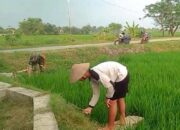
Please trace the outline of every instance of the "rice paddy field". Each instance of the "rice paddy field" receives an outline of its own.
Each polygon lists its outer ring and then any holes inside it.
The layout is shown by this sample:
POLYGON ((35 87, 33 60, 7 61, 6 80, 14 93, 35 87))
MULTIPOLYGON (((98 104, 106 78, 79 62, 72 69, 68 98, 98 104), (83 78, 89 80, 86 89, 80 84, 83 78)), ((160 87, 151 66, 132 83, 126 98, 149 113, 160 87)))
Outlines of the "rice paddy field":
MULTIPOLYGON (((85 48, 77 49, 65 50, 61 52, 57 51, 53 52, 48 52, 47 55, 48 68, 46 72, 29 76, 26 74, 21 74, 17 76, 16 82, 20 83, 26 86, 33 86, 33 88, 39 89, 50 92, 53 95, 57 95, 65 99, 66 103, 74 104, 78 111, 80 111, 87 106, 89 101, 91 97, 91 87, 88 81, 82 82, 78 82, 74 84, 69 84, 69 77, 71 65, 74 63, 86 62, 90 62, 92 66, 102 62, 111 60, 119 62, 127 66, 130 74, 130 79, 129 92, 126 98, 126 115, 136 115, 144 117, 144 121, 135 128, 138 130, 179 130, 180 128, 180 66, 180 48, 179 41, 168 42, 148 44, 142 46, 138 45, 118 46, 112 46, 100 48, 85 48)), ((107 111, 106 106, 104 102, 105 96, 105 88, 101 85, 101 95, 99 101, 97 105, 90 116, 90 120, 97 122, 100 124, 105 124, 107 121, 107 111)), ((3 65, 2 61, 6 59, 1 58, 0 66, 4 66, 3 65)), ((23 54, 22 59, 24 60, 28 54, 23 54)), ((13 58, 12 54, 7 56, 13 58)), ((64 127, 64 130, 69 127, 64 127)), ((57 122, 60 123, 60 127, 62 122, 57 122)), ((17 56, 20 54, 14 54, 17 56)), ((6 70, 8 68, 3 68, 6 70)), ((10 61, 5 62, 9 63, 10 61)))

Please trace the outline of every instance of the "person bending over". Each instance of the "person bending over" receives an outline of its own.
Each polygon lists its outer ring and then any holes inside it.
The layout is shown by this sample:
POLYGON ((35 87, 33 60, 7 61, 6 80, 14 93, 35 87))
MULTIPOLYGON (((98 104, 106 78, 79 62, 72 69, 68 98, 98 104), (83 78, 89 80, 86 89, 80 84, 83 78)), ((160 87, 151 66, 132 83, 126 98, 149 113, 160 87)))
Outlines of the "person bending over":
POLYGON ((72 65, 70 77, 70 82, 73 83, 79 80, 82 81, 88 79, 90 79, 90 81, 92 85, 93 94, 88 106, 88 107, 83 110, 83 113, 87 114, 91 114, 92 110, 95 106, 98 101, 100 93, 100 88, 99 83, 103 83, 102 84, 107 90, 105 100, 108 110, 108 122, 107 126, 102 129, 105 130, 112 130, 114 129, 114 125, 116 114, 116 107, 118 104, 120 115, 120 122, 121 126, 126 124, 125 117, 125 97, 128 90, 129 76, 128 72, 127 67, 117 62, 112 61, 108 61, 99 64, 91 68, 89 68, 90 64, 89 63, 85 63, 77 64, 72 65))

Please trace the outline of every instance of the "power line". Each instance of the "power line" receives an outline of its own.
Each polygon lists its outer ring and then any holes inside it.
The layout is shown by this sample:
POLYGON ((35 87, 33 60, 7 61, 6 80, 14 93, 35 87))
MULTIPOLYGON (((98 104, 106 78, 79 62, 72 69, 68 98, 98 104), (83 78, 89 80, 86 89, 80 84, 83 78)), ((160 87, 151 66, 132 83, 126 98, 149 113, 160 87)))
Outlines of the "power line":
MULTIPOLYGON (((132 13, 136 15, 138 15, 135 13, 141 13, 135 10, 129 9, 119 5, 120 4, 117 4, 113 3, 108 1, 110 0, 102 0, 103 2, 109 5, 118 7, 119 8, 129 11, 131 11, 127 13, 133 12, 132 13)), ((175 11, 176 13, 180 12, 180 10, 172 10, 175 11)), ((167 12, 166 9, 165 11, 167 12)))
POLYGON ((133 13, 137 12, 135 13, 139 13, 140 12, 130 9, 126 8, 122 6, 121 6, 118 4, 113 3, 106 0, 102 0, 107 4, 108 4, 112 6, 116 6, 117 7, 131 12, 133 13))

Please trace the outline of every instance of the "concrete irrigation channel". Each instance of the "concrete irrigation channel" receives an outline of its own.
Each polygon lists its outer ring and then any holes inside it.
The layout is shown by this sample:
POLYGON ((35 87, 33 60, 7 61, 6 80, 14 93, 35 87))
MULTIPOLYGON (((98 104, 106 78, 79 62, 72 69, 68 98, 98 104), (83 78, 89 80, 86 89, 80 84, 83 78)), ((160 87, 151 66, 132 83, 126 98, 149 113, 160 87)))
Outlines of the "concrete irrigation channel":
MULTIPOLYGON (((33 108, 33 130, 58 130, 58 125, 53 112, 51 110, 49 106, 50 95, 46 94, 36 91, 20 87, 17 87, 13 86, 10 84, 2 82, 0 82, 0 101, 1 101, 6 98, 10 99, 16 102, 24 102, 32 104, 33 108)), ((125 130, 125 129, 130 127, 134 127, 139 123, 143 121, 144 119, 143 117, 135 116, 127 116, 126 119, 126 126, 123 126, 119 125, 119 121, 116 121, 115 123, 116 125, 115 130, 125 130)))
POLYGON ((17 87, 13 86, 10 84, 2 82, 0 82, 0 101, 4 99, 5 98, 7 98, 17 102, 24 102, 32 104, 33 108, 33 130, 58 130, 58 126, 54 114, 51 110, 49 106, 50 95, 46 94, 36 91, 20 87, 17 87))

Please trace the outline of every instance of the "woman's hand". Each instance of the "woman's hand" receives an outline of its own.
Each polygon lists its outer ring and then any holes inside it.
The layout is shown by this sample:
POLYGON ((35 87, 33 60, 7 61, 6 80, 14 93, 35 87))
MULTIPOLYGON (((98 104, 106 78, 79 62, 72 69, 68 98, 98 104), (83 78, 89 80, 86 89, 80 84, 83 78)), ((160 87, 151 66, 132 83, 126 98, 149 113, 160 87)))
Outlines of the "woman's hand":
POLYGON ((110 100, 111 102, 111 100, 107 98, 106 98, 105 102, 107 107, 109 108, 111 104, 110 100))
POLYGON ((83 109, 83 113, 88 115, 91 114, 92 108, 90 107, 86 107, 88 108, 83 109))

